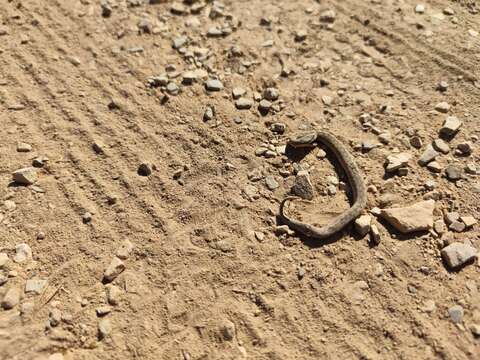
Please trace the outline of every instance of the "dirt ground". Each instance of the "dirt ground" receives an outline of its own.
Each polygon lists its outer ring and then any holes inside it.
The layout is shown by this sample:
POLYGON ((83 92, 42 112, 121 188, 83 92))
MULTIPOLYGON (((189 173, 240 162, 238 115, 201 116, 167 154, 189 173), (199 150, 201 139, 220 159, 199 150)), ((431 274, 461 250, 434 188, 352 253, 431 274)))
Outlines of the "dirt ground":
MULTIPOLYGON (((287 139, 299 130, 327 128, 346 144, 365 175, 369 207, 404 206, 429 197, 435 199, 435 221, 451 210, 480 219, 480 117, 480 17, 475 0, 428 0, 419 8, 414 0, 290 0, 159 1, 127 0, 1 0, 0 13, 0 251, 10 259, 0 269, 0 299, 15 288, 18 296, 11 309, 0 309, 0 359, 480 359, 480 267, 477 260, 458 271, 450 271, 442 261, 440 248, 454 240, 480 246, 480 224, 460 232, 448 230, 442 235, 434 231, 404 236, 375 219, 382 239, 377 246, 358 236, 351 225, 332 240, 316 241, 286 232, 277 219, 279 203, 290 191, 298 164, 280 152, 287 139), (450 164, 471 167, 456 183, 416 163, 428 144, 433 141, 447 116, 457 116, 464 124, 449 145, 451 150, 436 159, 443 169, 450 164), (404 175, 386 176, 384 166, 387 155, 401 151, 413 155, 404 175), (12 182, 13 171, 33 165, 39 180, 24 187, 12 182), (103 273, 117 254, 123 263, 108 285, 103 273), (265 88, 275 88, 279 96, 266 103, 267 113, 258 110, 265 88), (29 244, 33 258, 16 262, 17 244, 29 244), (247 109, 237 109, 231 91, 244 88, 247 109), (28 279, 48 280, 36 293, 25 289, 28 279), (221 80, 221 91, 206 91, 206 78, 221 80), (472 154, 458 157, 457 144, 469 142, 472 154), (453 321, 452 307, 461 309, 461 321, 453 321), (143 162, 152 174, 139 176, 138 169, 143 162), (449 109, 435 109, 442 101, 449 104, 449 109), (438 89, 441 81, 448 83, 448 89, 438 89)), ((348 207, 345 185, 330 193, 326 179, 336 174, 333 162, 310 153, 300 162, 310 164, 316 197, 313 203, 295 206, 295 215, 307 221, 324 221, 348 207)))

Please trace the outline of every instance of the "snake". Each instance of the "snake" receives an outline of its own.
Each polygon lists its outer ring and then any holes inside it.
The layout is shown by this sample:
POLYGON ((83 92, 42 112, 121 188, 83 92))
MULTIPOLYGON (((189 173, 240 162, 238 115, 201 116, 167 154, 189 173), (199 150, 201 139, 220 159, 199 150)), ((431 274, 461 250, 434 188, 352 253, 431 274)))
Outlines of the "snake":
POLYGON ((348 224, 360 216, 367 204, 367 192, 363 174, 357 165, 353 157, 339 139, 334 135, 327 131, 312 131, 294 136, 286 143, 293 148, 309 148, 314 147, 319 143, 325 145, 327 149, 332 152, 343 169, 347 177, 352 190, 353 205, 347 210, 334 218, 328 223, 321 227, 290 218, 285 214, 284 209, 286 202, 300 198, 296 196, 288 196, 280 202, 279 216, 283 223, 287 225, 291 229, 313 239, 323 239, 328 238, 341 230, 348 224))

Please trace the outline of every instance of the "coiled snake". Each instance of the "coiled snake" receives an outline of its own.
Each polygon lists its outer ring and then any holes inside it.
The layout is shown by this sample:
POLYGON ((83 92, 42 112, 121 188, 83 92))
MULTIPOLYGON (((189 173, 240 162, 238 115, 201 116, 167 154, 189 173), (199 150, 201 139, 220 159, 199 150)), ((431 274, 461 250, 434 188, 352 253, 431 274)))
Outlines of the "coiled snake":
POLYGON ((360 215, 366 206, 367 200, 367 193, 363 175, 361 171, 354 160, 353 156, 349 153, 345 147, 333 134, 323 131, 314 131, 296 136, 288 141, 288 145, 295 148, 304 147, 314 147, 318 141, 323 144, 333 153, 345 172, 351 187, 354 203, 349 209, 333 219, 327 224, 321 227, 317 227, 313 225, 289 218, 284 212, 285 202, 299 198, 295 196, 286 197, 281 203, 279 214, 281 221, 292 229, 306 236, 318 239, 328 238, 342 229, 348 224, 360 215))

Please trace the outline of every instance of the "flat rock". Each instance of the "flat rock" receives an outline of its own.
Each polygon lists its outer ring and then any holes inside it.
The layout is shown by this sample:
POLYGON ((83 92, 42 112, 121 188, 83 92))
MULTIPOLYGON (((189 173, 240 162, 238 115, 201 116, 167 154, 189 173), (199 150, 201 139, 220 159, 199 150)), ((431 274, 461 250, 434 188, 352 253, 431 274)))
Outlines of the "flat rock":
POLYGON ((475 258, 477 254, 477 250, 473 247, 469 245, 462 243, 458 242, 454 242, 441 250, 441 255, 443 259, 450 269, 455 269, 460 267, 464 265, 475 258))
POLYGON ((386 172, 393 172, 399 169, 408 165, 408 163, 412 156, 411 154, 405 152, 401 152, 403 153, 393 154, 388 156, 387 159, 386 172))
POLYGON ((36 168, 32 167, 27 167, 15 171, 12 175, 12 178, 15 183, 23 185, 31 185, 35 183, 38 179, 37 172, 36 168))
POLYGON ((406 207, 383 209, 381 211, 381 217, 383 218, 397 230, 403 233, 408 233, 427 230, 433 227, 433 211, 435 207, 435 200, 425 200, 406 207))
POLYGON ((25 289, 25 293, 29 293, 32 292, 37 294, 41 294, 43 289, 46 285, 48 281, 45 279, 30 279, 26 281, 25 289))
POLYGON ((314 190, 313 186, 309 177, 308 171, 304 170, 298 172, 291 190, 292 193, 304 199, 312 200, 314 196, 314 190))
POLYGON ((446 113, 450 110, 451 106, 451 105, 446 102, 441 102, 435 105, 435 110, 442 113, 446 113))
POLYGON ((112 281, 125 270, 125 266, 123 262, 118 257, 114 257, 107 268, 104 273, 104 282, 110 282, 112 281))
POLYGON ((109 336, 112 330, 112 327, 109 319, 108 318, 104 318, 100 320, 98 324, 98 335, 99 339, 103 339, 109 336))

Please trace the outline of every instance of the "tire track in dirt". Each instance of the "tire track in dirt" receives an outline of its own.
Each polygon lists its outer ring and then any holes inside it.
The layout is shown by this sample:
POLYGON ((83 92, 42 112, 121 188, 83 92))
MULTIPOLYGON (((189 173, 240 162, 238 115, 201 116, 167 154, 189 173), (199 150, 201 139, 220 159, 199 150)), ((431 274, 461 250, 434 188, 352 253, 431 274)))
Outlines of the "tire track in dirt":
MULTIPOLYGON (((152 147, 159 147, 159 141, 158 141, 149 134, 154 134, 156 131, 153 129, 147 131, 143 131, 141 125, 137 122, 134 127, 141 133, 143 137, 150 139, 152 143, 152 147)), ((110 90, 106 90, 104 83, 108 83, 107 79, 103 82, 99 83, 98 81, 87 74, 83 71, 80 70, 82 76, 89 79, 94 87, 107 91, 106 97, 111 97, 111 93, 110 90)), ((49 32, 49 36, 51 36, 52 43, 58 43, 58 39, 56 39, 54 34, 50 34, 50 31, 44 28, 45 32, 49 32)), ((114 69, 109 67, 108 63, 101 63, 97 60, 100 65, 108 69, 113 73, 115 73, 114 69)), ((152 104, 143 105, 137 100, 134 101, 142 108, 147 107, 152 104)), ((141 116, 145 119, 151 116, 148 113, 142 112, 141 116)), ((203 177, 198 180, 199 183, 209 180, 203 177)), ((173 133, 173 130, 166 129, 163 133, 173 133)), ((210 215, 214 215, 217 211, 213 210, 210 215)), ((161 152, 164 153, 168 153, 168 149, 161 152)), ((179 148, 176 154, 181 153, 179 148)), ((204 131, 202 131, 202 135, 206 135, 204 131)), ((135 98, 135 96, 131 95, 129 97, 135 98)), ((214 144, 213 135, 211 138, 214 144)), ((164 110, 160 106, 160 111, 164 110)), ((178 132, 178 128, 174 131, 178 132)), ((170 147, 174 147, 172 143, 170 147)), ((187 137, 187 134, 182 137, 187 137)), ((60 31, 61 33, 64 31, 60 31)), ((74 69, 77 70, 79 69, 74 69)))
POLYGON ((353 2, 346 0, 341 5, 337 2, 330 2, 331 6, 337 9, 340 13, 344 14, 347 18, 352 19, 360 25, 362 29, 372 29, 378 34, 382 36, 384 40, 388 40, 396 47, 401 44, 402 49, 407 49, 410 54, 414 54, 416 62, 422 63, 427 59, 433 64, 435 64, 442 69, 446 69, 457 75, 461 75, 467 80, 471 82, 478 88, 480 85, 478 78, 475 74, 475 64, 469 62, 464 58, 460 59, 454 55, 450 54, 419 39, 419 37, 408 29, 391 22, 388 27, 383 25, 379 22, 376 22, 372 19, 382 19, 383 17, 371 7, 367 8, 359 2, 353 2), (364 20, 358 16, 359 8, 362 12, 362 16, 369 20, 368 25, 365 25, 364 20), (462 64, 465 69, 456 64, 462 64), (422 48, 429 50, 427 51, 423 50, 422 48))

